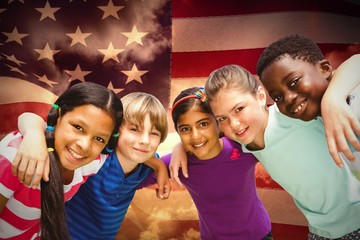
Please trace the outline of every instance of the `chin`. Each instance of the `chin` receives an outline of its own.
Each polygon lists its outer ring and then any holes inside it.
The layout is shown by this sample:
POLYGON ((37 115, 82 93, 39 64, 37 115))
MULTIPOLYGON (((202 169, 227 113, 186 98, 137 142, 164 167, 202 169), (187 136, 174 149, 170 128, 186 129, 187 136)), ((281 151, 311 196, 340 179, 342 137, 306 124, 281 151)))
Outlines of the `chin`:
POLYGON ((246 143, 238 138, 236 137, 231 140, 233 140, 244 145, 249 144, 247 143, 246 143))
POLYGON ((309 105, 311 104, 308 105, 303 114, 303 120, 305 121, 309 121, 315 119, 319 116, 321 116, 321 113, 320 106, 316 105, 318 104, 312 103, 314 104, 309 105))
POLYGON ((299 120, 305 121, 309 121, 313 119, 314 118, 302 117, 298 119, 301 119, 299 120))
POLYGON ((316 114, 312 113, 313 114, 305 114, 299 118, 304 121, 309 121, 313 120, 319 116, 320 115, 316 114))

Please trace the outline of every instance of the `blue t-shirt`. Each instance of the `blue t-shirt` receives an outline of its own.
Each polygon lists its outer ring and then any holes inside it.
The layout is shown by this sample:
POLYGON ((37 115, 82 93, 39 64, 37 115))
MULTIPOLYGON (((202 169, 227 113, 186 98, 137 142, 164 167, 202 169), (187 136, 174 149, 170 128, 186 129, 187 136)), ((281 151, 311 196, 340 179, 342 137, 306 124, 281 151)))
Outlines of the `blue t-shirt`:
POLYGON ((108 158, 97 174, 88 178, 88 180, 81 186, 79 190, 73 198, 65 204, 68 218, 68 227, 72 239, 109 239, 114 239, 120 227, 139 184, 154 171, 144 164, 139 164, 132 174, 126 177, 115 152, 115 150, 108 158))
POLYGON ((296 204, 308 220, 310 232, 323 237, 332 238, 338 238, 347 234, 360 228, 360 183, 351 172, 347 165, 342 169, 335 164, 328 150, 323 124, 321 120, 317 119, 307 122, 290 118, 280 113, 276 106, 275 104, 269 108, 269 118, 267 127, 264 134, 265 148, 261 150, 254 151, 250 151, 243 146, 244 152, 250 152, 254 154, 275 181, 281 185, 294 199, 296 204))

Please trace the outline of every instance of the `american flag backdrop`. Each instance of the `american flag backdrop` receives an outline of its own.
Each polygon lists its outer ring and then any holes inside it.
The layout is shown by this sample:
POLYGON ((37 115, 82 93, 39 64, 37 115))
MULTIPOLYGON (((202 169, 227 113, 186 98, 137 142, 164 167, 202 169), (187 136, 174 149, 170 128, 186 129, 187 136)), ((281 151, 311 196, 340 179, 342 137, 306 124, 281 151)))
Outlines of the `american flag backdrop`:
POLYGON ((149 92, 157 97, 167 106, 170 90, 170 37, 171 33, 170 16, 170 1, 166 0, 147 1, 141 0, 25 0, 1 0, 0 5, 0 70, 1 74, 0 119, 5 120, 5 124, 1 124, 0 133, 3 134, 16 127, 16 117, 23 111, 34 111, 45 117, 50 105, 62 92, 70 86, 79 82, 95 82, 114 90, 120 97, 130 92, 137 91, 149 92))
MULTIPOLYGON (((290 1, 286 0, 270 1, 261 0, 245 1, 228 0, 222 1, 190 0, 174 0, 173 7, 172 74, 173 86, 191 85, 195 83, 203 84, 204 80, 212 70, 226 64, 240 64, 254 74, 257 61, 264 47, 281 37, 294 33, 305 35, 314 39, 335 68, 344 60, 353 54, 360 52, 360 1, 334 0, 316 0, 290 1)), ((178 93, 178 89, 173 88, 172 97, 178 93)))
MULTIPOLYGON (((170 104, 182 89, 194 86, 203 86, 209 73, 216 68, 226 64, 240 64, 255 74, 256 61, 264 48, 272 42, 286 35, 296 33, 308 36, 314 39, 319 45, 326 57, 335 69, 343 61, 355 53, 360 53, 360 1, 334 0, 306 0, 298 1, 280 0, 276 1, 256 0, 251 1, 231 0, 216 1, 200 0, 172 0, 172 42, 171 85, 170 104)), ((180 191, 175 188, 171 195, 171 199, 150 204, 141 200, 153 197, 153 192, 145 189, 138 191, 117 239, 199 239, 196 210, 190 198, 185 191, 180 191)), ((306 219, 295 205, 291 197, 278 185, 273 181, 259 164, 256 173, 258 193, 270 215, 275 240, 306 240, 308 232, 306 219)), ((176 134, 173 129, 168 138, 172 139, 176 134)))
MULTIPOLYGON (((306 0, 300 1, 280 0, 276 1, 256 0, 249 1, 233 0, 213 1, 209 0, 16 0, 0 0, 0 135, 16 128, 16 118, 22 111, 34 111, 45 117, 51 103, 69 86, 81 81, 97 82, 117 92, 119 97, 131 91, 143 91, 151 93, 158 97, 167 109, 181 89, 194 86, 203 86, 209 73, 220 66, 231 63, 242 65, 254 74, 257 60, 262 50, 272 42, 283 36, 294 33, 307 35, 316 41, 334 68, 351 55, 360 52, 360 0, 306 0)), ((196 209, 187 192, 174 186, 170 199, 163 201, 157 200, 152 188, 138 190, 116 239, 176 239, 180 240, 199 239, 198 218, 196 209)), ((258 192, 270 215, 273 225, 274 240, 307 240, 307 223, 287 193, 271 179, 259 164, 256 173, 258 192)), ((159 152, 169 150, 179 138, 172 128, 167 139, 159 148, 159 152)))

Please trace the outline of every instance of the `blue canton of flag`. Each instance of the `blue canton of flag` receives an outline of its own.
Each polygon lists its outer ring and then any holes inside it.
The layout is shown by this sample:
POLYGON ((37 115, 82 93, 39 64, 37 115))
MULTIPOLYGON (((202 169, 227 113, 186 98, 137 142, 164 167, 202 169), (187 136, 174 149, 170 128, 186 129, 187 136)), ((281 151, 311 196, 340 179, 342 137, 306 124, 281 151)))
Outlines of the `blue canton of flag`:
MULTIPOLYGON (((115 0, 94 0, 90 1, 82 0, 35 0, 10 0, 0 2, 0 82, 1 86, 0 105, 0 119, 8 118, 3 114, 9 114, 8 110, 16 108, 14 104, 23 104, 21 109, 26 110, 33 102, 52 103, 54 99, 71 85, 81 82, 95 82, 114 90, 120 98, 127 93, 136 91, 147 92, 159 98, 166 108, 169 102, 170 90, 170 43, 171 29, 170 8, 171 2, 167 0, 129 0, 125 1, 115 0)), ((12 129, 4 126, 0 131, 4 132, 12 129)), ((13 110, 12 115, 16 115, 20 113, 13 110)))

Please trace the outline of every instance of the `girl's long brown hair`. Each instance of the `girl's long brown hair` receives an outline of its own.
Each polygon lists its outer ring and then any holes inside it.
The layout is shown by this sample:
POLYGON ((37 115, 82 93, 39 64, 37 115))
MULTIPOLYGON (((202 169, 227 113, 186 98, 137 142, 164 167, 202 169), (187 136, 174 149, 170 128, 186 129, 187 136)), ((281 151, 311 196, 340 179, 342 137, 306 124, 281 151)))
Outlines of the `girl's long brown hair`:
MULTIPOLYGON (((113 118, 115 125, 113 134, 118 133, 119 128, 122 121, 122 115, 123 111, 121 102, 114 92, 98 84, 87 82, 74 85, 61 95, 57 100, 49 112, 47 119, 47 126, 56 127, 57 120, 60 116, 64 116, 67 112, 71 112, 76 107, 84 105, 92 105, 108 112, 113 118)), ((49 151, 50 167, 49 182, 41 181, 41 240, 66 240, 71 238, 67 230, 64 203, 64 195, 63 184, 59 166, 60 162, 56 151, 49 151)), ((51 129, 46 131, 46 139, 47 147, 54 149, 55 144, 54 133, 51 129)), ((116 147, 118 137, 116 135, 111 137, 107 145, 107 149, 111 150, 116 147)), ((103 153, 107 153, 104 148, 103 153)))

